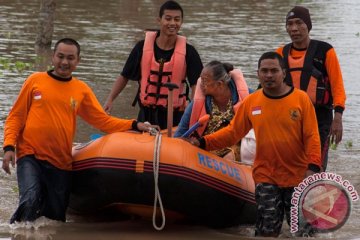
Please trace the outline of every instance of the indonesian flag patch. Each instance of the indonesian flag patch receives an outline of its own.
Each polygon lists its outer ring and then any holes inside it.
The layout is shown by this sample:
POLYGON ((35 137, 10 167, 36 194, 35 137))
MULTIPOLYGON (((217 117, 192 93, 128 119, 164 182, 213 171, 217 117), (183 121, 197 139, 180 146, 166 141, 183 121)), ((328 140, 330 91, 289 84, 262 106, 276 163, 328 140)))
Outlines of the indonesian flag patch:
POLYGON ((40 91, 35 91, 33 95, 33 97, 35 100, 39 100, 43 97, 42 96, 40 91))
POLYGON ((257 115, 261 114, 261 106, 255 106, 257 107, 253 107, 252 110, 252 115, 257 115))

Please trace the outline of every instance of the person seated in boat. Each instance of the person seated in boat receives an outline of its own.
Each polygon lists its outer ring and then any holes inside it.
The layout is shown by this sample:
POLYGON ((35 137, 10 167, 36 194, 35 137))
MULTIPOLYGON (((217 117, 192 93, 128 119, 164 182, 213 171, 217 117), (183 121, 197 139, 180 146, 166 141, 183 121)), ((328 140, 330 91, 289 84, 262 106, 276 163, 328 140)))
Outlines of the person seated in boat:
POLYGON ((306 178, 321 170, 321 147, 315 109, 308 95, 303 91, 288 85, 285 80, 286 75, 285 64, 280 54, 273 52, 266 52, 259 58, 257 74, 262 88, 256 91, 246 98, 239 107, 234 117, 229 125, 212 134, 206 135, 199 139, 193 138, 187 141, 206 150, 222 149, 236 143, 246 135, 250 129, 254 129, 256 140, 256 153, 252 173, 255 184, 255 196, 257 207, 257 216, 254 236, 275 237, 280 234, 284 216, 290 226, 290 212, 293 190, 306 178))
MULTIPOLYGON (((234 69, 233 65, 214 60, 205 65, 198 80, 195 92, 194 99, 187 107, 175 133, 173 137, 180 137, 204 115, 209 114, 210 116, 208 122, 196 129, 192 135, 198 137, 212 133, 228 125, 234 116, 236 110, 244 98, 249 95, 249 90, 242 73, 239 69, 234 69)), ((238 142, 234 146, 214 151, 216 155, 232 160, 240 160, 240 146, 238 142)))
POLYGON ((112 117, 105 112, 93 92, 87 84, 72 75, 80 60, 80 44, 72 38, 63 38, 55 44, 52 60, 54 69, 46 72, 38 72, 30 75, 24 83, 16 101, 8 115, 5 123, 3 147, 4 152, 2 167, 5 172, 10 174, 10 163, 15 168, 15 160, 17 165, 17 176, 20 198, 18 207, 11 218, 10 223, 19 222, 31 222, 42 216, 54 220, 65 221, 65 215, 69 200, 72 164, 72 145, 75 134, 77 115, 81 116, 88 123, 104 132, 109 133, 130 130, 148 131, 159 127, 132 120, 128 120, 112 117))

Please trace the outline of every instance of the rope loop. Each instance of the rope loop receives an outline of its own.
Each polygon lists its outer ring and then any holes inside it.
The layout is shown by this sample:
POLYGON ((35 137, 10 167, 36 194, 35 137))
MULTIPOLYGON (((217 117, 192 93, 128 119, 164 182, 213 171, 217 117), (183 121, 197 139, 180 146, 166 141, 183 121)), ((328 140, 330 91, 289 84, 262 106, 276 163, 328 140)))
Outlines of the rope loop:
POLYGON ((154 228, 159 231, 163 229, 165 226, 165 220, 166 222, 164 210, 160 194, 158 183, 159 172, 160 158, 160 154, 161 142, 162 136, 160 132, 158 132, 155 137, 155 143, 153 159, 153 164, 155 191, 154 201, 153 216, 152 220, 154 228), (161 213, 161 222, 162 220, 161 226, 157 226, 156 222, 157 206, 157 202, 159 202, 159 206, 161 213))

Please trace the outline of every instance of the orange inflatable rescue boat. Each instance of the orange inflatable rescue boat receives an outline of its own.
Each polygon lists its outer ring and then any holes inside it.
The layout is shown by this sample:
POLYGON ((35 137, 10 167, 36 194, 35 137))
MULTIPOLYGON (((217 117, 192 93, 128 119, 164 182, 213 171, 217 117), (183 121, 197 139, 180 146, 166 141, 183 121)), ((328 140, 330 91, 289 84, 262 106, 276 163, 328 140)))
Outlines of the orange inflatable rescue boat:
POLYGON ((125 214, 134 215, 145 217, 153 216, 153 224, 156 214, 162 213, 163 223, 165 223, 165 219, 179 219, 188 220, 193 223, 215 227, 228 227, 243 224, 253 224, 255 220, 255 213, 254 184, 251 172, 251 167, 243 164, 226 160, 204 150, 200 149, 181 139, 168 137, 158 134, 154 136, 147 133, 121 132, 107 135, 90 142, 73 148, 74 164, 73 162, 74 178, 69 207, 79 213, 93 213, 104 208, 113 207, 125 214))

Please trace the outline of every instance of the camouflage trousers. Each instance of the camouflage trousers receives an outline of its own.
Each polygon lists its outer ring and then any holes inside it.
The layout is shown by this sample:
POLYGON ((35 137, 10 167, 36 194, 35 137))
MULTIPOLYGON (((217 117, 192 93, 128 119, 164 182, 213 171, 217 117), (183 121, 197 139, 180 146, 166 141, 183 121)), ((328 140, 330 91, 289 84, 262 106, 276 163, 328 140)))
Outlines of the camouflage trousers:
POLYGON ((256 201, 257 207, 257 214, 255 232, 255 236, 275 236, 279 235, 281 230, 285 214, 288 224, 290 224, 290 216, 291 200, 294 189, 293 187, 287 188, 282 188, 272 184, 264 183, 260 183, 256 185, 255 194, 256 201))

